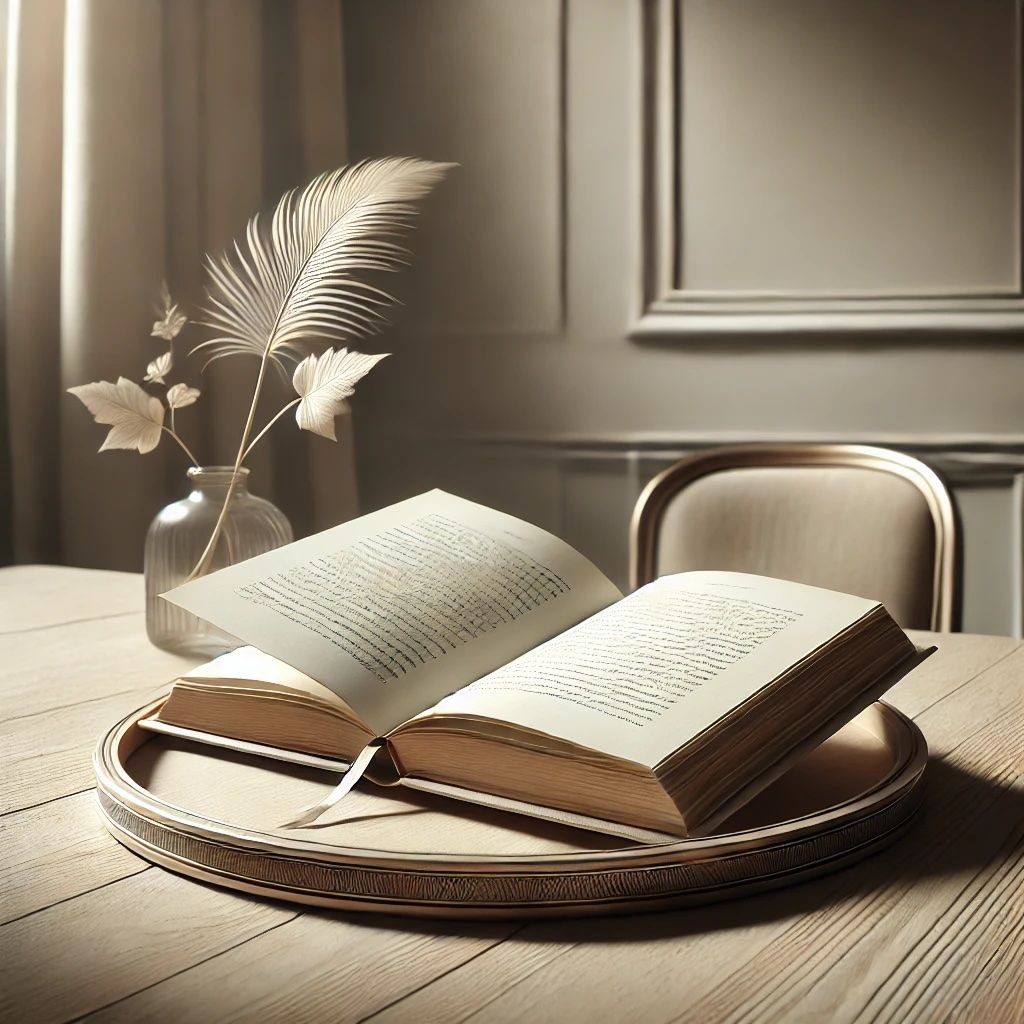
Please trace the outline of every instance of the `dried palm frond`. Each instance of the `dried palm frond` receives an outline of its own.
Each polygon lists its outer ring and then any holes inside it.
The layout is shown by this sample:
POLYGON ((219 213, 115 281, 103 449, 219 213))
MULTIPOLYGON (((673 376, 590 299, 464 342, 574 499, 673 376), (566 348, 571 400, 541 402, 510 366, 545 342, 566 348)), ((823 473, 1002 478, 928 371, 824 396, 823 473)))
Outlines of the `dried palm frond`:
POLYGON ((366 161, 321 175, 301 190, 288 191, 278 203, 268 231, 262 229, 258 215, 248 223, 244 247, 236 243, 234 253, 207 259, 209 282, 205 323, 220 333, 192 351, 205 350, 213 361, 233 354, 252 355, 273 362, 283 370, 283 360, 301 358, 304 339, 322 338, 342 341, 374 332, 384 320, 383 311, 393 300, 387 293, 353 276, 360 271, 395 271, 408 262, 408 252, 393 239, 407 229, 416 210, 415 201, 424 197, 452 165, 409 158, 385 158, 366 161))

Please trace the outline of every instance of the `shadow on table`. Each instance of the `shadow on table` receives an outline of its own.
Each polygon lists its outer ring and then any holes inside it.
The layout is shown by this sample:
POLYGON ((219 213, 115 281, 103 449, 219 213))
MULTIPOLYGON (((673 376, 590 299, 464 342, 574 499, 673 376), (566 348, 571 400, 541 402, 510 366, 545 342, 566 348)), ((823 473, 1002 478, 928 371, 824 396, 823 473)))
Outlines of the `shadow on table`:
MULTIPOLYGON (((602 919, 511 921, 483 922, 337 913, 350 921, 414 932, 507 936, 528 927, 531 941, 630 941, 734 929, 797 916, 874 894, 895 899, 910 886, 934 878, 973 875, 993 858, 1010 833, 1024 820, 1024 794, 1002 781, 1011 771, 982 777, 946 760, 932 759, 927 767, 923 805, 906 831, 888 847, 833 874, 758 895, 740 896, 734 900, 664 912, 602 919)), ((277 821, 311 795, 320 793, 329 773, 256 759, 229 751, 218 751, 215 763, 206 749, 162 738, 160 742, 145 745, 131 761, 132 772, 143 787, 160 789, 175 804, 183 785, 194 800, 195 773, 180 757, 191 750, 209 772, 216 763, 218 786, 211 787, 225 807, 234 807, 241 791, 259 787, 279 804, 273 820, 277 821)), ((379 818, 404 819, 412 832, 433 832, 444 818, 454 816, 480 825, 492 844, 496 833, 539 839, 548 851, 622 848, 622 840, 402 789, 383 815, 365 814, 359 803, 335 809, 330 819, 302 831, 310 838, 345 845, 347 827, 379 818)), ((811 794, 790 794, 790 806, 820 806, 811 794)), ((330 911, 306 910, 310 913, 332 915, 330 911)))
POLYGON ((907 830, 888 847, 866 859, 822 878, 733 900, 670 911, 614 917, 495 922, 469 922, 345 914, 326 911, 310 912, 407 932, 507 936, 526 931, 530 942, 616 942, 645 941, 742 928, 793 917, 877 895, 897 901, 903 890, 930 879, 961 875, 966 879, 988 864, 1024 818, 1024 793, 997 779, 982 777, 937 759, 928 765, 924 803, 907 830))

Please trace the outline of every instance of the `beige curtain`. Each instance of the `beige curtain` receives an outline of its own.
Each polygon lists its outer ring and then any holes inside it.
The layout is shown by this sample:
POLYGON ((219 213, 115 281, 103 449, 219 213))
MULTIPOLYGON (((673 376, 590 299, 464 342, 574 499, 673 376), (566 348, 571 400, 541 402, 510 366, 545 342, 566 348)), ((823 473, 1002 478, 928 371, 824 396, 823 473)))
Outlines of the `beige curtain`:
MULTIPOLYGON (((344 163, 344 107, 340 0, 7 0, 3 360, 0 400, 7 418, 3 502, 0 506, 0 555, 12 560, 139 570, 145 529, 157 509, 185 492, 185 462, 172 443, 144 456, 126 452, 95 453, 105 433, 65 388, 122 374, 139 381, 161 344, 148 336, 160 280, 193 311, 202 297, 202 255, 226 247, 252 213, 319 171, 344 163)), ((351 424, 339 421, 339 445, 301 433, 284 419, 249 463, 251 490, 280 504, 299 535, 348 518, 356 508, 351 424)), ((188 360, 187 380, 205 391, 197 406, 180 414, 179 426, 202 462, 232 462, 255 376, 256 360, 225 359, 201 376, 199 358, 188 360)), ((201 329, 190 327, 178 349, 203 339, 201 329)), ((265 399, 267 415, 284 388, 265 399)))

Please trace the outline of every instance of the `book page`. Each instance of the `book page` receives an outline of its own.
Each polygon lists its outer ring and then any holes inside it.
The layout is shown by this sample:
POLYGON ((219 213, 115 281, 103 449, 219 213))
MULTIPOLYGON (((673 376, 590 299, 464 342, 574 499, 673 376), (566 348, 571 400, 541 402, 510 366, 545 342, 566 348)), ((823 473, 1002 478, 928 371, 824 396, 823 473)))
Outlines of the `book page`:
POLYGON ((333 707, 348 710, 346 702, 335 693, 297 669, 250 646, 242 646, 182 674, 180 683, 197 683, 204 686, 242 686, 251 690, 264 690, 271 694, 298 692, 333 707))
POLYGON ((877 602, 797 584, 738 573, 694 572, 661 578, 436 705, 421 717, 439 713, 476 716, 515 724, 652 767, 791 666, 870 611, 877 602))
POLYGON ((482 676, 620 598, 619 591, 590 562, 552 534, 502 513, 440 491, 432 491, 188 583, 163 597, 314 678, 342 697, 379 736, 458 688, 482 676))

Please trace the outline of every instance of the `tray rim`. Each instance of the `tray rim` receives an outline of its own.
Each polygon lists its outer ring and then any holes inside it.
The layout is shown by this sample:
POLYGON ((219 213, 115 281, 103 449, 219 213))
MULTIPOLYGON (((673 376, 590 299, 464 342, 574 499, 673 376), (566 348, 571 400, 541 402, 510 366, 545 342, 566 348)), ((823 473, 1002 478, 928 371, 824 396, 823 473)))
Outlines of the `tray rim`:
POLYGON ((928 748, 917 724, 897 709, 879 700, 871 707, 886 742, 896 741, 893 771, 877 786, 841 804, 790 821, 734 833, 647 846, 626 846, 609 850, 500 855, 417 853, 342 846, 243 828, 209 819, 161 800, 137 784, 124 767, 132 752, 153 736, 136 724, 162 703, 163 697, 129 714, 105 733, 93 757, 103 821, 115 838, 149 860, 183 874, 258 895, 347 909, 457 917, 504 917, 629 912, 737 896, 825 873, 879 849, 907 826, 920 801, 928 748), (329 891, 302 884, 303 873, 344 874, 355 886, 384 887, 379 893, 329 891), (721 877, 721 884, 668 892, 658 890, 655 877, 672 872, 721 877), (441 899, 410 895, 409 884, 428 885, 431 879, 453 883, 473 896, 468 900, 437 886, 441 899), (245 864, 270 863, 276 873, 294 871, 297 880, 279 884, 245 874, 245 864), (771 854, 798 862, 775 873, 744 874, 743 866, 771 859, 771 854), (554 899, 531 900, 516 896, 550 884, 561 893, 554 899), (150 843, 142 833, 156 830, 167 844, 150 843), (208 853, 206 861, 185 855, 184 848, 208 853), (223 869, 212 862, 231 859, 236 869, 223 869), (650 896, 641 892, 645 877, 653 884, 650 896), (606 889, 621 879, 621 895, 606 889), (388 879, 394 881, 394 894, 387 894, 388 879))

